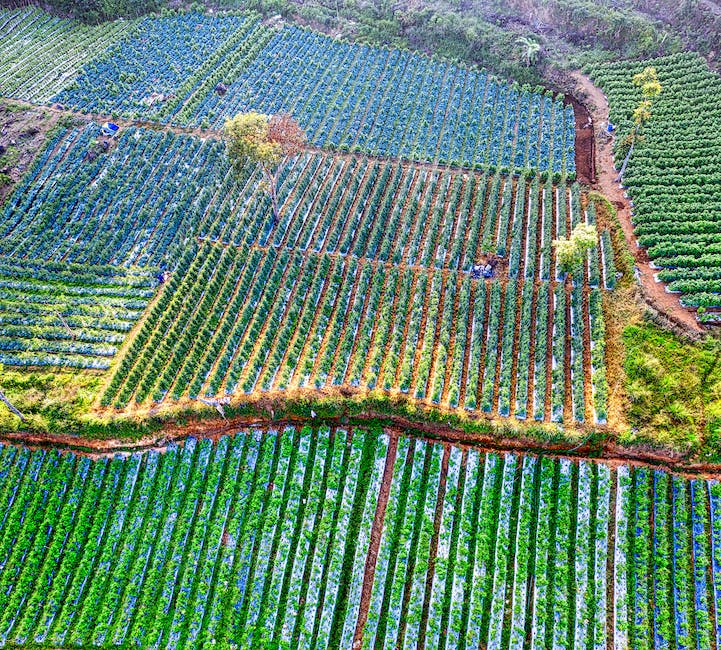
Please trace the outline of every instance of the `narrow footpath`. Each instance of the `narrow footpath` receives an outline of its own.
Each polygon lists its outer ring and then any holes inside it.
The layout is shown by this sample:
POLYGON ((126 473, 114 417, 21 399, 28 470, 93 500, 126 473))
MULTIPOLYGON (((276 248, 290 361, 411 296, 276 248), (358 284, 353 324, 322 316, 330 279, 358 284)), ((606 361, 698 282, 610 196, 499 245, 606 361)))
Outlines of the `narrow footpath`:
POLYGON ((595 177, 592 187, 607 197, 616 209, 628 246, 634 257, 637 277, 641 286, 644 299, 651 307, 667 316, 671 321, 694 336, 704 332, 704 328, 698 323, 693 312, 681 305, 678 294, 667 293, 664 283, 658 282, 654 279, 655 270, 651 268, 646 249, 639 246, 636 240, 631 219, 631 205, 622 188, 616 180, 618 173, 614 166, 613 148, 612 141, 606 141, 599 136, 599 128, 609 120, 609 107, 607 99, 601 90, 593 84, 589 77, 579 72, 575 72, 574 77, 577 84, 575 93, 578 98, 587 97, 584 103, 592 115, 596 154, 595 177))

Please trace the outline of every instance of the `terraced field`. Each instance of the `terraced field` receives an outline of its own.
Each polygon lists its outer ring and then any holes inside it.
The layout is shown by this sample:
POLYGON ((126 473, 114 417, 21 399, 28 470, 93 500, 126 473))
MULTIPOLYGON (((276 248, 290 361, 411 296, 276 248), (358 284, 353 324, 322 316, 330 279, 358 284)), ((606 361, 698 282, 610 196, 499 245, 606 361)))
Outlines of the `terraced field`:
POLYGON ((0 643, 80 646, 201 647, 210 641, 253 649, 275 644, 306 648, 359 647, 499 648, 592 647, 715 647, 721 629, 716 618, 721 571, 721 486, 716 480, 684 479, 660 471, 531 456, 499 455, 407 437, 394 431, 290 428, 279 430, 245 430, 217 441, 188 439, 183 446, 98 460, 7 446, 0 447, 0 643))
POLYGON ((351 45, 314 32, 291 27, 275 29, 263 25, 255 14, 209 16, 195 13, 106 24, 102 36, 86 49, 83 40, 93 34, 67 21, 50 20, 36 10, 3 11, 1 15, 0 85, 8 96, 39 102, 53 102, 83 112, 140 117, 165 123, 221 128, 225 118, 242 111, 289 112, 297 119, 314 145, 408 160, 433 161, 467 167, 575 173, 573 111, 551 93, 539 94, 494 79, 490 75, 409 53, 351 45), (63 63, 66 73, 54 73, 52 85, 37 85, 39 73, 47 68, 60 69, 63 63), (221 94, 214 92, 219 83, 228 88, 221 94), (53 34, 53 47, 48 49, 47 34, 53 34), (36 40, 25 39, 25 30, 36 40))
POLYGON ((62 264, 0 258, 0 363, 22 366, 60 366, 82 368, 107 369, 111 359, 154 295, 158 279, 146 271, 130 270, 120 267, 62 264))
MULTIPOLYGON (((278 190, 282 216, 276 225, 259 171, 249 166, 238 179, 230 169, 220 141, 141 129, 127 129, 110 153, 88 162, 86 152, 98 128, 91 123, 85 129, 60 131, 4 208, 0 252, 9 259, 53 259, 58 264, 158 266, 172 274, 116 370, 101 401, 121 408, 133 401, 274 391, 300 387, 346 386, 394 391, 434 404, 539 421, 605 421, 607 409, 601 290, 614 287, 613 252, 604 229, 579 276, 565 284, 550 242, 583 221, 595 223, 593 203, 586 208, 578 185, 459 170, 446 170, 346 156, 304 154, 286 167, 278 190), (492 282, 471 278, 472 267, 490 253, 505 261, 492 282), (62 198, 73 191, 75 198, 70 204, 62 198)), ((63 319, 75 315, 62 309, 63 319)))
POLYGON ((77 75, 83 65, 99 54, 110 44, 132 29, 132 25, 124 21, 92 27, 85 26, 73 21, 56 18, 37 9, 27 8, 15 11, 0 10, 0 88, 4 97, 12 97, 38 103, 47 103, 51 97, 69 84, 77 75))
POLYGON ((721 134, 721 112, 717 102, 721 87, 721 80, 698 55, 682 53, 645 62, 605 64, 592 70, 593 78, 609 97, 612 121, 623 131, 630 130, 630 116, 639 92, 629 80, 646 66, 655 66, 663 91, 654 102, 652 117, 644 131, 644 137, 632 156, 624 182, 633 201, 635 231, 640 245, 647 248, 648 254, 658 269, 658 279, 668 284, 668 291, 682 293, 681 304, 699 308, 699 321, 710 323, 721 322, 721 206, 719 200, 721 185, 721 134))
MULTIPOLYGON (((41 434, 43 449, 0 444, 0 647, 287 648, 601 650, 721 649, 721 483, 703 474, 682 477, 648 466, 519 453, 491 453, 461 442, 480 430, 569 442, 568 447, 611 448, 624 396, 605 368, 622 369, 621 333, 614 301, 621 291, 629 303, 629 276, 617 290, 618 237, 606 203, 576 182, 574 113, 561 97, 501 81, 486 72, 400 50, 355 45, 253 14, 171 13, 90 27, 25 8, 0 11, 0 94, 47 107, 60 122, 0 208, 0 364, 28 381, 33 409, 53 408, 51 396, 83 379, 78 428, 111 438, 130 426, 146 450, 133 452, 123 439, 106 442, 123 453, 58 452, 41 434), (291 113, 306 131, 310 145, 284 163, 278 184, 279 215, 276 220, 260 168, 230 166, 221 128, 226 117, 248 110, 291 113), (429 417, 424 433, 382 428, 352 408, 377 398, 399 417, 429 417), (560 263, 556 243, 582 224, 593 226, 590 246, 571 270, 560 263), (195 422, 201 403, 235 421, 195 422), (122 127, 116 139, 101 139, 101 123, 114 118, 122 127), (341 408, 333 421, 315 413, 320 398, 341 408), (272 406, 302 403, 304 419, 291 409, 278 416, 272 406), (213 435, 181 438, 189 426, 213 435)), ((710 323, 718 314, 715 134, 700 144, 701 117, 679 118, 698 101, 711 120, 718 114, 705 92, 718 79, 687 55, 656 61, 665 90, 653 125, 632 159, 626 183, 634 201, 637 232, 663 279, 710 323), (660 144, 664 128, 674 146, 660 144)), ((599 67, 594 74, 609 93, 620 132, 628 129, 630 63, 599 67)), ((60 431, 63 443, 79 450, 101 447, 73 431, 60 431)))

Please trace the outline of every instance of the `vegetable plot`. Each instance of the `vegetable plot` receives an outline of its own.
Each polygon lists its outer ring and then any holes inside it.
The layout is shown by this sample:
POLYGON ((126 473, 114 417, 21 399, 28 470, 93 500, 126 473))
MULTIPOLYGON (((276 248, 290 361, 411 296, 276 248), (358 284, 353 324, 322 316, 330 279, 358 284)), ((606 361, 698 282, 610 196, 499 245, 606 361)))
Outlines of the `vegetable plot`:
POLYGON ((37 10, 0 12, 0 86, 14 96, 40 102, 54 101, 74 110, 185 125, 221 128, 225 118, 248 109, 268 113, 290 112, 317 146, 411 160, 432 161, 465 167, 575 174, 573 111, 550 93, 534 92, 497 80, 484 71, 471 70, 414 53, 345 43, 306 29, 286 26, 278 31, 261 24, 258 14, 208 15, 191 12, 168 16, 147 17, 131 23, 119 22, 93 28, 53 18, 37 10))
POLYGON ((213 214, 216 207, 213 201, 224 180, 231 182, 230 173, 219 142, 146 130, 125 129, 113 150, 90 161, 85 157, 100 128, 91 123, 83 129, 62 131, 49 145, 0 211, 1 253, 13 257, 30 257, 86 264, 104 264, 173 267, 184 252, 193 249, 193 235, 207 214, 213 214))
POLYGON ((4 586, 0 624, 0 644, 22 643, 110 646, 126 643, 148 647, 184 646, 212 639, 233 640, 245 647, 264 647, 267 642, 301 643, 303 648, 347 645, 358 615, 358 597, 378 489, 382 476, 389 437, 360 431, 291 430, 244 432, 217 442, 188 440, 182 448, 96 461, 50 452, 28 452, 0 446, 0 514, 3 524, 0 540, 0 581, 4 586))
MULTIPOLYGON (((652 116, 644 130, 644 139, 636 145, 624 179, 633 202, 633 220, 640 245, 647 247, 649 256, 660 269, 657 277, 668 284, 668 290, 683 293, 682 304, 699 308, 698 319, 711 322, 718 319, 721 306, 721 133, 721 110, 716 99, 721 92, 721 78, 709 69, 705 61, 694 54, 678 54, 639 63, 615 63, 596 66, 591 71, 594 81, 601 86, 609 97, 612 120, 622 135, 631 129, 631 113, 641 95, 632 84, 632 76, 647 66, 655 67, 663 90, 653 103, 652 116)), ((604 264, 610 253, 609 242, 603 241, 604 264)), ((606 285, 610 276, 605 273, 606 285)))
POLYGON ((411 53, 346 43, 306 29, 287 27, 276 33, 256 59, 229 86, 228 92, 221 96, 209 93, 199 106, 192 124, 197 125, 207 120, 214 128, 221 128, 224 118, 249 109, 267 113, 290 112, 299 122, 315 145, 410 160, 431 161, 463 166, 514 169, 532 168, 552 172, 575 173, 573 112, 550 94, 531 93, 499 81, 486 74, 411 53))
POLYGON ((112 357, 155 293, 156 279, 150 271, 103 266, 99 267, 0 257, 0 363, 25 366, 60 366, 101 369, 108 369, 112 357))
POLYGON ((80 22, 57 18, 39 10, 28 8, 13 10, 0 9, 0 88, 3 96, 39 103, 49 102, 54 95, 70 84, 83 65, 128 33, 132 33, 136 22, 120 20, 96 26, 85 25, 80 22))
POLYGON ((86 65, 75 81, 52 99, 80 111, 107 114, 119 114, 165 120, 177 108, 188 101, 194 104, 193 95, 198 92, 203 96, 214 92, 215 85, 225 79, 218 75, 222 72, 234 75, 240 74, 238 65, 248 61, 248 57, 263 44, 262 30, 258 30, 258 17, 252 14, 245 16, 230 15, 219 17, 191 12, 173 16, 149 17, 140 20, 133 31, 86 65), (260 37, 260 45, 250 43, 260 37))
POLYGON ((218 644, 260 649, 275 645, 308 648, 345 647, 380 648, 546 648, 626 648, 715 647, 719 628, 719 491, 717 481, 685 480, 654 470, 510 454, 502 455, 435 443, 390 431, 305 428, 242 431, 217 441, 188 439, 182 447, 96 460, 50 451, 0 446, 0 645, 185 647, 218 644), (376 511, 384 475, 390 483, 387 507, 376 511), (370 556, 372 530, 379 536, 378 554, 370 556))
MULTIPOLYGON (((305 254, 272 248, 264 250, 227 248, 205 243, 194 258, 184 258, 119 364, 103 398, 103 403, 121 408, 131 402, 285 390, 300 387, 315 388, 341 386, 380 388, 426 402, 508 416, 507 404, 526 402, 529 392, 511 393, 513 370, 531 375, 529 355, 514 352, 518 328, 530 328, 518 306, 518 294, 536 295, 536 304, 560 297, 560 304, 546 303, 546 310, 565 311, 565 290, 558 284, 555 296, 528 283, 474 280, 465 274, 389 266, 348 256, 305 254), (466 297, 468 317, 459 318, 454 307, 456 295, 466 297)), ((586 395, 583 381, 573 387, 577 409, 564 413, 564 382, 559 381, 560 397, 553 412, 545 390, 536 392, 536 419, 583 420, 585 411, 577 405, 593 404, 596 413, 604 413, 605 377, 595 378, 596 393, 586 395)), ((564 350, 569 344, 565 327, 530 330, 529 337, 537 349, 555 350, 556 366, 550 372, 565 376, 564 350)), ((578 337, 586 321, 579 317, 576 322, 578 337)), ((543 385, 553 384, 550 374, 543 385)))
POLYGON ((562 220, 565 229, 566 213, 581 209, 571 198, 578 185, 530 183, 504 175, 431 170, 421 167, 351 157, 304 154, 289 162, 279 180, 280 221, 274 227, 269 198, 263 188, 260 172, 249 166, 237 179, 231 172, 221 142, 145 129, 125 128, 111 152, 89 161, 85 157, 98 128, 91 124, 83 130, 64 130, 52 141, 0 213, 0 252, 12 256, 23 255, 94 264, 173 265, 195 238, 237 246, 281 247, 292 250, 338 253, 403 265, 468 271, 487 253, 509 256, 509 272, 513 278, 525 264, 527 278, 534 279, 537 266, 546 269, 540 278, 547 281, 552 255, 550 238, 561 231, 552 220, 562 220), (536 251, 535 235, 543 213, 547 229, 542 250, 536 251), (67 194, 76 197, 72 203, 62 200, 67 194))
POLYGON ((276 224, 257 169, 249 166, 238 178, 231 173, 220 142, 141 129, 125 129, 113 150, 90 161, 84 159, 95 128, 91 126, 59 133, 5 206, 0 223, 0 251, 12 259, 26 256, 79 264, 156 265, 171 273, 163 292, 112 378, 103 403, 122 407, 134 401, 330 386, 377 387, 430 403, 492 414, 545 421, 603 421, 607 410, 603 353, 603 320, 599 300, 582 300, 598 271, 598 256, 590 256, 569 287, 556 267, 551 241, 582 217, 579 187, 488 173, 443 171, 350 157, 304 154, 290 161, 279 180, 280 221, 276 224), (488 254, 503 260, 493 281, 473 279, 469 271, 488 254), (591 366, 584 364, 584 332, 589 328, 594 347, 591 366), (62 199, 69 193, 77 198, 69 204, 62 199), (570 380, 571 400, 566 397, 567 376, 570 380))

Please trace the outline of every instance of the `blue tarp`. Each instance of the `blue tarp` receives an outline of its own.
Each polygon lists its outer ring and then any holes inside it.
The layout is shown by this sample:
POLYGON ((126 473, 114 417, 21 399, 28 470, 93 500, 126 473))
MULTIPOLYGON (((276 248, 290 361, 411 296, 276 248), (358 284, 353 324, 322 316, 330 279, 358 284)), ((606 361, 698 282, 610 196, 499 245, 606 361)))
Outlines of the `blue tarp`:
POLYGON ((107 135, 112 136, 116 134, 119 129, 119 126, 113 123, 107 122, 102 127, 103 134, 107 135))

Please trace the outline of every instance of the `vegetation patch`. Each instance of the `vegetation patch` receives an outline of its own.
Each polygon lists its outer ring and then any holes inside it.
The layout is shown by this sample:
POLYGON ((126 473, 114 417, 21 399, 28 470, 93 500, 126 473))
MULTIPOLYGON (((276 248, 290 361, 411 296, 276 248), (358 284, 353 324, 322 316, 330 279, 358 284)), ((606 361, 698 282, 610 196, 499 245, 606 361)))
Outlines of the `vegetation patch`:
POLYGON ((633 147, 623 179, 633 203, 633 221, 639 244, 647 249, 648 255, 659 270, 657 277, 668 285, 668 291, 682 293, 681 304, 696 309, 698 318, 703 323, 713 323, 721 319, 721 235, 719 228, 721 209, 718 198, 721 187, 719 164, 721 153, 721 111, 716 100, 721 93, 721 80, 699 56, 685 53, 641 63, 616 62, 591 68, 592 77, 607 93, 611 108, 611 120, 620 132, 614 145, 617 160, 633 147), (649 70, 654 72, 654 90, 661 92, 639 103, 650 84, 639 89, 632 78, 647 79, 649 70), (646 115, 639 121, 640 113, 648 111, 646 115))
POLYGON ((12 431, 25 430, 33 432, 48 432, 62 434, 76 432, 79 424, 86 418, 102 381, 98 375, 42 370, 15 371, 8 367, 0 367, 0 389, 17 410, 24 416, 24 420, 13 414, 3 405, 0 409, 0 428, 4 431, 12 431))
POLYGON ((677 336, 650 323, 642 323, 625 328, 623 335, 626 352, 625 371, 627 379, 626 387, 630 402, 628 411, 629 421, 632 427, 627 439, 635 441, 651 440, 684 450, 703 450, 704 455, 719 458, 717 446, 721 432, 721 341, 710 337, 698 344, 680 340, 677 336))
POLYGON ((435 649, 444 638, 447 647, 511 647, 529 631, 545 643, 573 641, 582 647, 604 647, 612 641, 620 647, 651 635, 712 643, 715 583, 707 578, 707 568, 719 559, 715 541, 721 532, 719 483, 680 477, 644 468, 512 454, 483 453, 474 449, 407 437, 377 428, 246 428, 215 440, 191 438, 163 450, 94 458, 0 445, 0 496, 4 522, 0 545, 0 633, 5 644, 36 647, 140 645, 189 647, 240 643, 244 647, 350 647, 355 637, 365 648, 385 639, 406 648, 422 637, 435 649), (367 553, 374 529, 379 536, 376 554, 367 553), (389 494, 388 508, 376 509, 381 492, 389 494), (656 593, 653 615, 646 594, 656 593))

